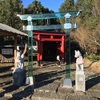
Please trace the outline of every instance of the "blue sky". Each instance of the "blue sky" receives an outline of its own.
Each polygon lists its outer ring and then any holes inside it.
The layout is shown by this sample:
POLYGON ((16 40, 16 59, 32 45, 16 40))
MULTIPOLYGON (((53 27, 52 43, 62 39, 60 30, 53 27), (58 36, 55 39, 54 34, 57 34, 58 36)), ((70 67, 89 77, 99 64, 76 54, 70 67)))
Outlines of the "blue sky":
MULTIPOLYGON (((41 3, 44 7, 50 9, 48 10, 53 10, 54 12, 58 12, 59 10, 60 5, 66 0, 38 0, 40 3, 41 1, 41 3)), ((34 1, 35 0, 22 0, 24 8, 25 7, 26 7, 34 1)))

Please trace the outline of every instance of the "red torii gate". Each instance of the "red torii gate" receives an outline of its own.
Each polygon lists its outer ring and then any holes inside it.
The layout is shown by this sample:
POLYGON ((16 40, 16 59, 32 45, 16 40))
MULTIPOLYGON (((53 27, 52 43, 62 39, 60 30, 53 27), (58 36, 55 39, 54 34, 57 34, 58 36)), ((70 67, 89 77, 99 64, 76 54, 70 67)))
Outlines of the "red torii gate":
POLYGON ((33 32, 34 36, 34 38, 38 43, 38 50, 37 57, 37 61, 42 61, 43 55, 43 43, 44 41, 47 42, 45 41, 49 42, 53 42, 51 41, 55 42, 59 42, 59 47, 58 45, 57 50, 59 50, 59 53, 62 60, 64 60, 64 41, 65 33, 51 32, 42 32, 38 31, 40 32, 33 32))

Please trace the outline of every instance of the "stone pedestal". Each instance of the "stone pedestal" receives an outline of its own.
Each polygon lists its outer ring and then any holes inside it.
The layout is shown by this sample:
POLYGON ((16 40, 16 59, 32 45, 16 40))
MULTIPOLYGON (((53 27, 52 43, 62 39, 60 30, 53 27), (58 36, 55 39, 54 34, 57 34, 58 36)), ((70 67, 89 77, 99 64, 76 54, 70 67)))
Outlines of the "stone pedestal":
POLYGON ((63 88, 72 88, 72 80, 70 78, 66 78, 64 81, 63 86, 63 88))
POLYGON ((32 76, 26 78, 26 82, 25 83, 29 85, 34 85, 34 80, 32 76))
POLYGON ((76 73, 75 77, 76 75, 75 80, 75 87, 76 91, 81 91, 85 92, 85 76, 84 71, 76 71, 76 73))

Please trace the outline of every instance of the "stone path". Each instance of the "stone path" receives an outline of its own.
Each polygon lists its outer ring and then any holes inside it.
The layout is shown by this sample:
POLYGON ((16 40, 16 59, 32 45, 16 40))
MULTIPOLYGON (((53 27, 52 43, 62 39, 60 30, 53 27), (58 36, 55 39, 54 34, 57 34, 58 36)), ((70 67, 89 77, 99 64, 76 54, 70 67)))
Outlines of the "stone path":
POLYGON ((59 67, 52 62, 47 62, 44 67, 41 67, 41 68, 34 65, 33 73, 34 73, 35 78, 35 82, 34 87, 32 86, 25 85, 20 87, 16 87, 12 85, 12 74, 10 68, 11 67, 7 68, 5 66, 4 72, 1 72, 0 75, 0 100, 100 100, 100 76, 99 74, 97 75, 94 73, 89 70, 91 69, 85 69, 86 81, 86 92, 75 91, 75 66, 73 63, 71 66, 71 76, 73 87, 69 89, 67 88, 63 88, 63 82, 65 78, 65 65, 63 65, 60 67, 59 67), (5 69, 9 68, 8 69, 8 70, 5 69))

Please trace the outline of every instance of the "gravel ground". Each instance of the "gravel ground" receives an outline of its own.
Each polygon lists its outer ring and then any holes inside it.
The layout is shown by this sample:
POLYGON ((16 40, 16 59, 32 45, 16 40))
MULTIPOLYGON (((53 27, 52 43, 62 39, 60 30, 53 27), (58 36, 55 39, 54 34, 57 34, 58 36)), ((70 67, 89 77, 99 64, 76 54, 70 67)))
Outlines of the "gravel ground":
MULTIPOLYGON (((84 92, 79 91, 75 91, 75 64, 71 64, 71 71, 70 76, 72 80, 72 88, 63 88, 63 82, 65 78, 65 65, 63 65, 60 67, 59 67, 54 63, 56 62, 44 62, 44 66, 43 67, 39 67, 34 63, 33 67, 33 71, 35 78, 35 82, 34 86, 32 86, 24 85, 19 87, 15 86, 12 85, 12 71, 10 70, 13 65, 14 64, 8 63, 1 63, 0 66, 0 100, 100 100, 100 74, 97 74, 93 72, 88 68, 85 69, 86 87, 86 91, 84 92)), ((25 65, 28 66, 27 65, 27 61, 25 65)), ((26 66, 26 71, 27 69, 27 67, 26 66)))

